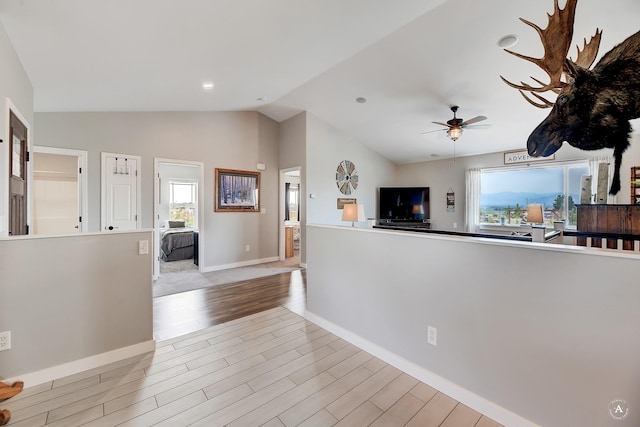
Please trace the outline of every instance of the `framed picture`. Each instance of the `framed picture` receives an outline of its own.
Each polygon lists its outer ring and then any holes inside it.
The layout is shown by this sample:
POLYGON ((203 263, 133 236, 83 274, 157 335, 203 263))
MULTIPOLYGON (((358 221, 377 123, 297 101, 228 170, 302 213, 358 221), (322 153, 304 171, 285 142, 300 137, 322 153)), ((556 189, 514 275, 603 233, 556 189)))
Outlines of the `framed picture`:
POLYGON ((215 206, 214 210, 217 212, 260 212, 260 172, 215 168, 215 206))

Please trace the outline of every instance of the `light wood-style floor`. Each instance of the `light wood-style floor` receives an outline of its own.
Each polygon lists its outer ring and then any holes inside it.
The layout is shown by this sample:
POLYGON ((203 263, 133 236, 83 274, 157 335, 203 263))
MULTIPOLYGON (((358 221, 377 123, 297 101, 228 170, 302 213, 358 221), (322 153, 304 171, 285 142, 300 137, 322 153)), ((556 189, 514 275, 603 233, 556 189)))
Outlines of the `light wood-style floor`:
POLYGON ((154 353, 123 361, 31 388, 1 405, 14 413, 10 425, 15 427, 48 426, 236 426, 385 426, 498 427, 498 424, 308 321, 283 306, 278 306, 159 342, 154 353))

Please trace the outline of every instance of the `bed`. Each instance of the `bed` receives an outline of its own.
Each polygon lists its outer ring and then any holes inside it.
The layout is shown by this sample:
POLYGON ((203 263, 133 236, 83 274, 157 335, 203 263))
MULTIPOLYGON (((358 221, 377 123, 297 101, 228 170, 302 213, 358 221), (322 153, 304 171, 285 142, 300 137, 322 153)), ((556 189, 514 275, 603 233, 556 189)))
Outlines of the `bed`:
POLYGON ((163 261, 175 261, 179 260, 190 259, 194 257, 194 233, 195 229, 189 227, 185 227, 183 222, 182 224, 171 221, 169 221, 170 228, 160 230, 160 256, 163 261))

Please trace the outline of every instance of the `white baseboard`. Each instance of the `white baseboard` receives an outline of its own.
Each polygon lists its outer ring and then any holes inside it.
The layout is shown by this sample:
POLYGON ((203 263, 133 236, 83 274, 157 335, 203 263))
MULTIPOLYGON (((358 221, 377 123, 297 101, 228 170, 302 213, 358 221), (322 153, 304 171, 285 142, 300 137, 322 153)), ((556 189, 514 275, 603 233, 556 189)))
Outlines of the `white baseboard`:
POLYGON ((218 265, 210 267, 203 267, 202 272, 209 272, 223 270, 233 268, 248 266, 264 263, 271 262, 279 261, 279 257, 275 256, 276 257, 271 257, 267 258, 250 260, 234 263, 218 265))
POLYGON ((355 345, 382 360, 456 400, 503 425, 511 427, 539 427, 538 425, 442 377, 386 349, 363 338, 358 335, 306 310, 304 318, 355 345))
POLYGON ((41 370, 5 380, 8 384, 17 381, 23 381, 26 387, 30 387, 72 375, 125 359, 150 352, 155 351, 155 340, 148 341, 110 351, 74 361, 41 370))

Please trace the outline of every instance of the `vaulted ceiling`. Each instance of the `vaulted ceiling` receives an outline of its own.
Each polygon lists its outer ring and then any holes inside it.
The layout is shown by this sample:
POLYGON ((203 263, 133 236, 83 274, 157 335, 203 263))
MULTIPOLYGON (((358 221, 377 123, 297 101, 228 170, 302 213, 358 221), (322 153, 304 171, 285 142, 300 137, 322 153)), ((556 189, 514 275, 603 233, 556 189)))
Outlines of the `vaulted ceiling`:
MULTIPOLYGON (((545 74, 531 64, 505 53, 497 42, 506 35, 516 35, 520 41, 511 49, 531 56, 542 56, 542 46, 535 31, 518 20, 522 16, 544 28, 554 1, 507 0, 9 0, 0 1, 0 19, 35 89, 35 111, 209 111, 256 110, 280 122, 302 111, 307 111, 399 164, 450 157, 454 148, 444 131, 420 134, 442 128, 431 122, 451 119, 450 105, 459 105, 458 117, 488 116, 486 129, 467 129, 455 144, 457 156, 524 148, 529 133, 549 112, 533 107, 499 79, 500 74, 513 81, 526 80, 532 75, 545 80, 545 74), (214 89, 203 90, 203 82, 214 82, 214 89)), ((597 27, 604 29, 599 57, 639 29, 640 3, 636 0, 579 0, 575 20, 574 45, 591 36, 597 27)))

